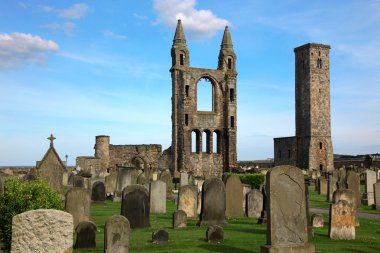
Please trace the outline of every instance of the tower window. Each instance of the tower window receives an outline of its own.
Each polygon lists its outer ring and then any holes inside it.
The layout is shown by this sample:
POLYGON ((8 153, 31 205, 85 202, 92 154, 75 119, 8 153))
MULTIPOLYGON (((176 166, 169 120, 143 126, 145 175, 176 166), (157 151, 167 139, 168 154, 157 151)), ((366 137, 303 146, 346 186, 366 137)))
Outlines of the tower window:
POLYGON ((189 97, 189 85, 186 85, 185 88, 185 93, 186 97, 189 97))
POLYGON ((228 58, 228 69, 232 69, 232 59, 230 58, 228 58))
POLYGON ((235 126, 234 122, 235 124, 234 120, 234 116, 231 116, 230 119, 230 124, 231 128, 234 128, 235 126))
POLYGON ((320 168, 318 168, 322 171, 323 170, 323 166, 324 165, 320 164, 320 168))
POLYGON ((191 148, 191 152, 201 153, 199 152, 201 151, 200 144, 200 134, 199 130, 194 130, 192 131, 191 140, 191 144, 192 142, 191 148))
POLYGON ((188 126, 189 121, 189 117, 188 116, 190 115, 186 114, 185 115, 185 125, 188 126))
POLYGON ((234 100, 234 90, 232 87, 230 90, 229 96, 230 94, 230 102, 233 102, 234 100))
POLYGON ((319 143, 319 148, 322 149, 322 142, 319 143))
POLYGON ((184 65, 184 54, 180 54, 180 65, 184 65))
POLYGON ((319 58, 318 57, 317 64, 317 68, 321 69, 322 67, 322 60, 319 58))
POLYGON ((213 133, 213 152, 216 153, 220 153, 221 146, 220 139, 220 132, 217 130, 216 129, 213 133))

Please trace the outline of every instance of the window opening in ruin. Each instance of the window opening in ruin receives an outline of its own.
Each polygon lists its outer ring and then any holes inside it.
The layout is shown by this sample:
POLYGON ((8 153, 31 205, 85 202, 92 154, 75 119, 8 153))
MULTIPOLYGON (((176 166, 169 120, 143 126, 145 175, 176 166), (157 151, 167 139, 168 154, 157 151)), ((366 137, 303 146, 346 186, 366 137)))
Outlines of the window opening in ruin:
POLYGON ((323 168, 323 165, 321 163, 320 165, 320 169, 322 172, 323 168))
POLYGON ((191 152, 196 153, 194 152, 199 153, 200 149, 200 135, 198 131, 194 130, 193 129, 191 136, 191 152))
POLYGON ((185 114, 185 125, 188 126, 189 119, 189 115, 187 114, 185 114))
POLYGON ((319 58, 317 61, 317 68, 321 69, 322 67, 322 60, 319 58))
POLYGON ((230 94, 229 92, 230 96, 230 102, 233 102, 234 100, 234 89, 232 88, 230 88, 230 94))
POLYGON ((216 153, 220 153, 220 132, 216 130, 216 131, 213 132, 213 152, 216 153))
POLYGON ((189 97, 189 85, 185 85, 185 93, 186 97, 189 97))
POLYGON ((211 148, 210 147, 210 132, 206 130, 202 133, 202 152, 205 152, 210 153, 211 148))
POLYGON ((232 69, 232 59, 230 58, 228 58, 228 69, 232 69))
POLYGON ((322 142, 319 143, 319 148, 322 149, 322 142))
POLYGON ((213 87, 210 79, 204 77, 199 80, 197 86, 197 111, 213 111, 213 87))
POLYGON ((234 128, 235 127, 234 116, 231 116, 230 119, 230 124, 231 128, 234 128))
POLYGON ((184 65, 184 54, 180 54, 180 65, 184 65))

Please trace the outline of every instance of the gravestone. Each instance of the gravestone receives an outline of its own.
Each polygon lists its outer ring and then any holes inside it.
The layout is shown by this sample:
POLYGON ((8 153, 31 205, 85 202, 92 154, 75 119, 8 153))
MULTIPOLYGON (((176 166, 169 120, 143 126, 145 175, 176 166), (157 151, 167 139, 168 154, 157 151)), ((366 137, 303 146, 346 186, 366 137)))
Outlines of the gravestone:
POLYGON ((185 172, 181 172, 180 175, 180 186, 183 186, 188 185, 188 174, 185 170, 185 172))
POLYGON ((188 174, 188 184, 194 186, 192 185, 196 185, 195 182, 195 177, 193 172, 191 170, 188 174))
POLYGON ((74 178, 74 185, 73 185, 74 187, 85 188, 85 186, 84 177, 75 175, 74 178))
POLYGON ((38 209, 25 212, 14 216, 12 220, 12 233, 11 252, 48 252, 65 253, 72 252, 73 239, 72 235, 74 227, 72 215, 66 212, 50 209, 38 209))
POLYGON ((219 243, 224 241, 224 232, 223 227, 216 225, 210 225, 206 231, 206 239, 208 242, 215 243, 219 243))
POLYGON ((267 245, 261 246, 261 253, 272 252, 305 252, 303 253, 315 252, 315 247, 308 243, 308 228, 305 191, 304 174, 300 169, 292 166, 277 166, 268 171, 266 178, 266 190, 268 201, 267 245))
POLYGON ((63 186, 67 186, 68 184, 68 172, 64 172, 63 175, 62 181, 63 180, 62 182, 63 186))
POLYGON ((74 179, 75 175, 72 173, 70 173, 68 179, 68 185, 70 186, 74 186, 74 179))
POLYGON ((105 192, 105 186, 103 182, 99 181, 98 181, 94 183, 92 187, 92 193, 91 197, 92 201, 99 202, 104 202, 105 200, 106 195, 105 192))
POLYGON ((80 188, 74 187, 67 192, 65 200, 65 211, 69 213, 73 216, 74 224, 74 228, 82 221, 87 221, 91 218, 90 217, 91 197, 88 191, 82 188, 80 188))
POLYGON ((229 218, 239 218, 244 217, 244 213, 242 208, 243 196, 243 188, 242 184, 238 175, 232 175, 227 179, 226 184, 226 217, 229 218))
POLYGON ((355 194, 353 191, 346 189, 342 189, 335 192, 334 191, 333 202, 330 206, 329 229, 329 238, 336 240, 355 240, 356 212, 356 200, 355 194))
POLYGON ((311 218, 312 222, 311 222, 313 227, 316 228, 322 228, 324 225, 324 218, 322 214, 313 214, 311 218))
POLYGON ((144 185, 149 183, 149 181, 146 176, 144 172, 142 172, 142 174, 141 172, 137 178, 137 184, 142 185, 144 185))
POLYGON ((257 223, 260 224, 266 224, 267 222, 267 199, 266 188, 264 184, 261 184, 260 187, 263 198, 263 204, 261 214, 259 218, 257 223))
POLYGON ((150 183, 150 188, 149 186, 150 192, 150 212, 153 213, 166 213, 166 183, 162 181, 158 180, 150 183))
POLYGON ((136 183, 137 182, 133 182, 132 176, 134 172, 136 172, 135 168, 131 167, 119 167, 118 170, 117 177, 117 181, 116 192, 121 195, 121 193, 125 187, 136 183))
POLYGON ((332 175, 330 175, 328 179, 328 184, 327 197, 327 201, 331 203, 332 202, 333 194, 337 189, 337 183, 338 181, 336 177, 332 175))
POLYGON ((251 185, 245 184, 243 184, 243 200, 242 204, 244 215, 247 216, 247 211, 246 213, 247 207, 247 194, 252 190, 251 185))
POLYGON ((361 202, 360 193, 360 179, 359 174, 353 171, 348 171, 346 177, 346 189, 353 191, 355 198, 356 207, 359 207, 361 202))
POLYGON ((198 191, 197 200, 197 215, 200 215, 201 211, 202 203, 202 191, 198 191))
POLYGON ((104 233, 104 245, 105 253, 129 253, 130 245, 130 224, 128 220, 124 216, 120 215, 113 215, 106 221, 104 233))
POLYGON ((220 225, 226 224, 225 218, 226 202, 226 197, 225 186, 222 180, 218 178, 209 178, 204 181, 202 191, 202 205, 199 223, 197 223, 201 226, 220 225))
POLYGON ((105 177, 105 186, 106 196, 113 195, 116 190, 117 178, 117 174, 115 173, 111 173, 111 174, 105 177))
POLYGON ((187 217, 186 212, 185 212, 182 210, 178 210, 173 213, 173 229, 178 228, 182 228, 187 227, 187 217))
POLYGON ((374 207, 376 210, 380 210, 380 182, 377 183, 373 185, 374 191, 374 207))
POLYGON ((152 243, 163 243, 168 242, 169 238, 169 235, 167 231, 161 228, 153 232, 152 233, 152 243))
POLYGON ((345 189, 346 187, 345 181, 346 177, 346 175, 347 173, 345 168, 340 168, 338 171, 338 189, 345 189))
POLYGON ((141 185, 131 185, 124 188, 122 195, 121 215, 125 216, 129 220, 131 229, 140 228, 150 228, 150 222, 149 217, 150 213, 149 194, 147 188, 141 185))
POLYGON ((173 198, 172 193, 172 177, 170 172, 168 171, 164 171, 160 174, 159 179, 160 180, 166 183, 166 197, 167 199, 171 199, 173 198))
POLYGON ((247 201, 247 217, 252 218, 258 218, 262 215, 261 214, 263 207, 263 196, 262 192, 256 189, 253 189, 248 193, 246 197, 247 201))
POLYGON ((372 206, 374 203, 374 197, 373 186, 376 182, 376 172, 372 170, 368 170, 368 168, 365 172, 366 177, 365 178, 365 191, 363 195, 363 204, 368 206, 372 206))
POLYGON ((78 225, 75 230, 77 236, 76 241, 74 248, 76 249, 81 248, 95 248, 96 246, 96 233, 97 229, 96 224, 90 221, 83 221, 78 224, 78 225))
POLYGON ((327 193, 327 181, 324 177, 320 177, 318 181, 319 186, 318 188, 319 192, 317 192, 321 195, 326 195, 327 193))
POLYGON ((197 217, 197 188, 196 186, 184 185, 186 186, 182 186, 179 188, 178 197, 178 205, 177 210, 182 210, 186 213, 188 218, 193 218, 197 217))

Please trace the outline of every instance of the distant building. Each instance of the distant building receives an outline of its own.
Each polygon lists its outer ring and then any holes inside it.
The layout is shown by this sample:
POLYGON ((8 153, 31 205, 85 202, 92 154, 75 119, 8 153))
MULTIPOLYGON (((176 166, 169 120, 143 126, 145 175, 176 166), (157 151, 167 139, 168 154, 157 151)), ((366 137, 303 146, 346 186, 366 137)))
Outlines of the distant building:
POLYGON ((63 175, 66 171, 66 165, 60 158, 57 152, 54 147, 54 141, 56 138, 52 135, 48 138, 50 141, 50 146, 46 153, 41 161, 36 161, 36 172, 48 181, 51 187, 58 192, 63 193, 63 175))
POLYGON ((295 79, 296 121, 296 137, 274 138, 274 159, 275 165, 293 165, 303 169, 312 169, 325 170, 329 171, 334 169, 333 158, 333 148, 331 138, 330 105, 330 73, 329 54, 330 46, 321 44, 307 44, 294 49, 295 55, 295 79))

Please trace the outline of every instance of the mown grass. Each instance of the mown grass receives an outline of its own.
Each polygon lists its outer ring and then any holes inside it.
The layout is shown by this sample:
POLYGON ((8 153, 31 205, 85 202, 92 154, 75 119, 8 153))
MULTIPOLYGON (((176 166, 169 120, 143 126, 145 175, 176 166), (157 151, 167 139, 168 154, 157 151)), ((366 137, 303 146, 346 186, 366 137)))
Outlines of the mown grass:
MULTIPOLYGON (((257 224, 257 219, 244 218, 228 220, 228 225, 224 226, 225 242, 218 244, 210 244, 205 241, 205 237, 206 227, 200 227, 196 226, 197 220, 189 220, 187 228, 173 230, 171 227, 172 221, 172 214, 175 210, 175 205, 173 201, 167 201, 167 214, 151 214, 150 218, 151 228, 149 229, 132 230, 130 241, 131 247, 130 252, 173 252, 184 253, 197 252, 201 253, 205 252, 236 253, 260 252, 260 246, 266 243, 266 225, 261 225, 257 224), (165 228, 169 233, 169 242, 164 244, 151 244, 151 233, 159 228, 165 228)), ((348 253, 352 252, 363 253, 376 253, 380 252, 380 220, 366 219, 360 219, 360 226, 356 230, 356 240, 352 241, 336 241, 328 239, 328 215, 324 215, 325 219, 325 227, 313 230, 315 235, 310 242, 315 245, 317 252, 321 253, 330 252, 337 252, 348 253)), ((111 216, 120 213, 120 203, 107 201, 103 204, 93 204, 91 212, 91 220, 95 222, 98 228, 97 235, 97 249, 75 250, 73 252, 103 252, 104 241, 104 225, 107 219, 111 216)), ((327 206, 327 201, 324 205, 325 198, 315 194, 314 190, 310 189, 311 203, 314 207, 323 207, 327 206)))

